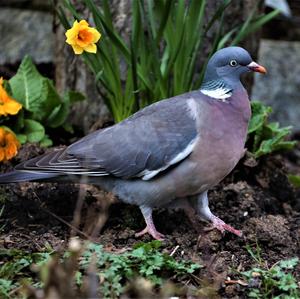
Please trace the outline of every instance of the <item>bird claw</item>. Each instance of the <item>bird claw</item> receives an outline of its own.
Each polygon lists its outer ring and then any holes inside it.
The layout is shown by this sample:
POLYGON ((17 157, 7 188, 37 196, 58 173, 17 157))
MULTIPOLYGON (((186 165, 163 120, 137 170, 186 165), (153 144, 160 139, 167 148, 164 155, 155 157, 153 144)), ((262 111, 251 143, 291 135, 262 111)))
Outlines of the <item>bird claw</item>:
POLYGON ((135 234, 135 237, 139 237, 147 233, 149 233, 154 239, 158 240, 163 241, 165 236, 157 231, 156 229, 152 227, 146 226, 143 230, 135 234))
POLYGON ((212 219, 213 227, 217 229, 223 233, 226 231, 228 231, 240 237, 242 237, 242 231, 234 229, 233 227, 227 224, 222 220, 219 218, 215 216, 214 215, 212 219))

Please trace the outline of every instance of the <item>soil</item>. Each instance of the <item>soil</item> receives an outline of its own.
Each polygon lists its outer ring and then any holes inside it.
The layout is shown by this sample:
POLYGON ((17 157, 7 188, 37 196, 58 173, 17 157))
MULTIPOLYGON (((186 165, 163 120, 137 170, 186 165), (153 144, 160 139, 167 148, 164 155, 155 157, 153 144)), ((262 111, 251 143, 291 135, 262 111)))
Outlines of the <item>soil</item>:
MULTIPOLYGON (((287 172, 300 173, 300 159, 297 150, 284 156, 279 155, 262 158, 257 165, 251 158, 245 157, 236 168, 224 181, 209 192, 210 206, 212 211, 227 223, 244 232, 241 238, 229 233, 223 235, 214 229, 208 230, 209 224, 200 222, 200 230, 191 224, 185 214, 181 211, 158 210, 154 212, 154 221, 159 231, 167 236, 162 246, 163 250, 170 253, 175 249, 175 258, 197 261, 205 265, 195 279, 201 281, 201 288, 197 290, 198 298, 246 298, 248 286, 244 286, 238 283, 228 283, 228 279, 238 279, 235 269, 242 271, 251 269, 256 263, 245 247, 250 246, 255 250, 258 243, 261 253, 261 258, 266 266, 271 266, 280 260, 300 256, 300 193, 291 186, 286 176, 287 172)), ((130 248, 139 241, 150 241, 151 237, 147 235, 137 239, 134 234, 145 226, 138 208, 117 202, 111 205, 115 200, 111 195, 92 188, 87 189, 73 184, 41 183, 24 183, 22 184, 12 184, 0 187, 1 202, 5 202, 5 209, 0 221, 0 227, 4 224, 4 232, 1 238, 0 247, 21 249, 30 252, 40 251, 48 244, 57 250, 63 248, 71 234, 77 234, 83 238, 92 238, 110 250, 118 251, 130 248)), ((15 160, 2 166, 1 172, 8 171, 14 164, 41 153, 45 150, 33 145, 23 148, 15 160)), ((192 289, 193 282, 189 282, 185 297, 192 289)), ((300 265, 295 274, 300 278, 300 265)))

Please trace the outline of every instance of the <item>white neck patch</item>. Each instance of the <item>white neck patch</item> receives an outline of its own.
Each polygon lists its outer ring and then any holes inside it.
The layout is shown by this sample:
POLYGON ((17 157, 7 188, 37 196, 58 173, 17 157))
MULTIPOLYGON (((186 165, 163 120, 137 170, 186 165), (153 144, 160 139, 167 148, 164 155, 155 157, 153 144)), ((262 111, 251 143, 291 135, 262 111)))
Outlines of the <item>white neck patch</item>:
POLYGON ((224 86, 220 86, 222 87, 218 87, 215 89, 200 89, 201 92, 206 95, 215 99, 221 100, 225 101, 225 99, 231 97, 232 93, 232 89, 229 88, 224 86))

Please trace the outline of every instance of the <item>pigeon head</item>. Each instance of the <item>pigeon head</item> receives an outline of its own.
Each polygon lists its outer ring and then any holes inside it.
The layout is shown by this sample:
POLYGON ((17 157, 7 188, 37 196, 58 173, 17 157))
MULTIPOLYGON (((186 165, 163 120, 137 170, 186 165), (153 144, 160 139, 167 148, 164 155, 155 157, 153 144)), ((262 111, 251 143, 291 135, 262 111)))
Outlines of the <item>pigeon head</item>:
POLYGON ((210 59, 208 63, 204 79, 204 83, 206 82, 220 80, 231 85, 235 85, 240 82, 240 76, 245 73, 250 71, 259 72, 265 74, 267 70, 262 66, 253 61, 249 53, 244 49, 240 47, 228 47, 217 51, 210 59))

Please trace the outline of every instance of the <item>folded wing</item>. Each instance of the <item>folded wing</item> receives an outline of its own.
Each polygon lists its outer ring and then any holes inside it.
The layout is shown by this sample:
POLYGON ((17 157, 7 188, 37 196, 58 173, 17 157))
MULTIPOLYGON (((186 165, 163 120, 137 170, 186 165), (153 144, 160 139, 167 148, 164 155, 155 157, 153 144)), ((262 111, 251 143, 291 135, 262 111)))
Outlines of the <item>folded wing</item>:
POLYGON ((88 135, 65 149, 61 149, 48 154, 43 155, 18 165, 16 169, 21 170, 45 172, 64 174, 92 175, 97 176, 112 175, 118 177, 127 179, 137 177, 147 180, 151 179, 161 172, 182 161, 191 154, 199 138, 197 133, 195 115, 191 109, 188 100, 192 97, 193 93, 189 93, 156 103, 143 109, 124 121, 115 125, 115 126, 94 132, 88 135))

